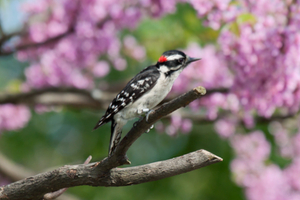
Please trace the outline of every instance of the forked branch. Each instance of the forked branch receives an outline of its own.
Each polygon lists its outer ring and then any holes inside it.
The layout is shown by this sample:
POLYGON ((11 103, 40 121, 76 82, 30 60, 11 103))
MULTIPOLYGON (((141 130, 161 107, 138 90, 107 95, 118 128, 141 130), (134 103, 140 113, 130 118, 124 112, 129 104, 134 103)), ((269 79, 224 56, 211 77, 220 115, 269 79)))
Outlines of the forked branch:
POLYGON ((148 122, 144 119, 137 123, 122 140, 114 153, 110 157, 106 158, 99 162, 88 164, 66 166, 44 173, 39 174, 13 183, 0 188, 0 199, 12 200, 15 199, 37 199, 42 199, 46 193, 54 192, 64 188, 82 185, 99 186, 124 186, 158 180, 197 169, 214 163, 222 161, 222 159, 204 150, 199 150, 182 156, 167 160, 134 167, 122 168, 115 168, 121 165, 130 163, 126 156, 126 152, 133 143, 139 137, 154 123, 162 117, 171 113, 179 108, 187 105, 194 100, 205 94, 206 90, 202 87, 197 87, 189 92, 169 102, 164 104, 155 110, 150 116, 148 122))

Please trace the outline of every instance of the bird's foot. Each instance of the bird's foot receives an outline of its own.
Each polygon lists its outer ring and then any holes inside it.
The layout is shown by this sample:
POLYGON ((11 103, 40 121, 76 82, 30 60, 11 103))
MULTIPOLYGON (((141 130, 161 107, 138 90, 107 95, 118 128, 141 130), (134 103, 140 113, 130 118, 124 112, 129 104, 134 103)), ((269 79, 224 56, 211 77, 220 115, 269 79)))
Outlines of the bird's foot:
POLYGON ((141 109, 137 110, 138 115, 142 115, 145 114, 146 118, 146 122, 148 122, 149 116, 150 114, 154 112, 154 110, 151 110, 147 108, 143 108, 145 109, 141 109))
POLYGON ((149 133, 150 130, 153 129, 154 125, 150 125, 152 126, 144 133, 149 133))
POLYGON ((146 122, 148 122, 149 116, 150 114, 154 112, 154 110, 150 110, 149 112, 149 108, 146 115, 146 122))
POLYGON ((150 112, 149 111, 149 109, 147 108, 143 108, 145 109, 138 109, 137 112, 138 115, 142 115, 142 114, 150 112))

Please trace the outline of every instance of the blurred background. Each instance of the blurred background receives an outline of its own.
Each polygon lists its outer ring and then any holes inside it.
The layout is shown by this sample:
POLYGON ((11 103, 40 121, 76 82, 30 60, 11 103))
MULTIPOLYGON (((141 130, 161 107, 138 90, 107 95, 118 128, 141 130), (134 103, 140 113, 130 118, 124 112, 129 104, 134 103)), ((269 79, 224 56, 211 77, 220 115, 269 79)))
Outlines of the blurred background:
MULTIPOLYGON (((182 199, 221 200, 225 199, 240 200, 300 200, 300 194, 300 155, 299 110, 300 94, 300 0, 210 0, 172 0, 168 1, 156 0, 110 0, 0 0, 0 185, 5 185, 22 178, 65 165, 82 163, 89 155, 93 156, 92 162, 98 161, 107 156, 111 125, 106 125, 92 132, 93 128, 117 92, 137 73, 150 64, 154 64, 165 50, 180 49, 190 56, 203 58, 186 69, 176 81, 167 101, 201 84, 208 90, 207 95, 157 122, 154 129, 140 137, 129 150, 127 154, 133 166, 169 159, 200 149, 205 149, 223 158, 223 162, 187 173, 157 181, 133 186, 110 188, 82 186, 69 189, 60 199, 182 199)), ((125 126, 123 135, 130 130, 134 121, 125 126)))

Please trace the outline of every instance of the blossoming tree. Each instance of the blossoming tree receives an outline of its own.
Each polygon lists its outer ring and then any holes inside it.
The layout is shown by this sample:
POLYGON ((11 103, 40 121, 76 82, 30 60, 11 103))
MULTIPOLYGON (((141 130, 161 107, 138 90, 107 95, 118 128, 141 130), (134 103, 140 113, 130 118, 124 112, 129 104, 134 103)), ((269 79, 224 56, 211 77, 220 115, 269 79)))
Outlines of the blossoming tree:
POLYGON ((0 132, 20 129, 28 123, 32 112, 45 112, 49 110, 49 105, 76 105, 104 109, 108 99, 113 98, 115 88, 108 85, 104 80, 112 70, 123 71, 131 62, 142 63, 147 56, 147 45, 143 46, 133 34, 119 34, 125 30, 134 30, 146 17, 159 19, 163 16, 176 12, 176 5, 184 3, 194 8, 198 15, 197 21, 217 34, 214 42, 192 42, 185 47, 181 47, 189 56, 202 57, 202 61, 194 64, 185 69, 174 85, 170 97, 174 97, 200 85, 207 89, 207 95, 193 102, 186 108, 172 114, 168 123, 158 123, 156 129, 172 136, 180 132, 188 133, 192 128, 193 124, 211 121, 220 137, 228 141, 236 155, 230 166, 236 184, 244 188, 246 198, 250 200, 300 199, 300 181, 298 177, 300 166, 300 134, 299 125, 300 85, 300 0, 294 0, 231 0, 193 0, 189 1, 181 0, 164 1, 160 0, 123 1, 87 0, 76 1, 72 0, 41 0, 37 2, 24 4, 22 8, 28 17, 21 33, 5 34, 0 27, 0 56, 15 54, 19 61, 30 63, 24 71, 25 79, 20 88, 21 93, 14 96, 6 95, 0 98, 0 132), (48 92, 60 94, 71 93, 75 97, 69 102, 62 99, 46 100, 35 98, 48 92), (271 159, 272 151, 290 162, 282 167, 271 159), (262 123, 268 123, 268 130, 261 130, 258 125, 262 123), (30 111, 29 107, 35 109, 30 111))

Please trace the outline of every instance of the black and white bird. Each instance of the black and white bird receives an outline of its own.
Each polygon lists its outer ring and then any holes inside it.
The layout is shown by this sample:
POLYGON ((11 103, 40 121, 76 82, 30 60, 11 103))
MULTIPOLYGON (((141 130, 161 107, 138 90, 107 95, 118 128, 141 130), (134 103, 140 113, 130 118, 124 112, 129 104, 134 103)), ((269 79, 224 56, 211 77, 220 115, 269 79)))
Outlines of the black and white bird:
POLYGON ((111 120, 111 133, 109 149, 109 156, 113 153, 121 138, 122 128, 127 122, 127 121, 138 117, 144 113, 150 113, 152 108, 159 104, 167 95, 170 91, 175 80, 186 66, 191 63, 200 59, 189 57, 182 52, 177 50, 171 50, 163 53, 156 64, 149 66, 136 75, 133 79, 130 80, 124 88, 113 100, 110 104, 104 116, 99 121, 94 128, 94 130, 111 120))

